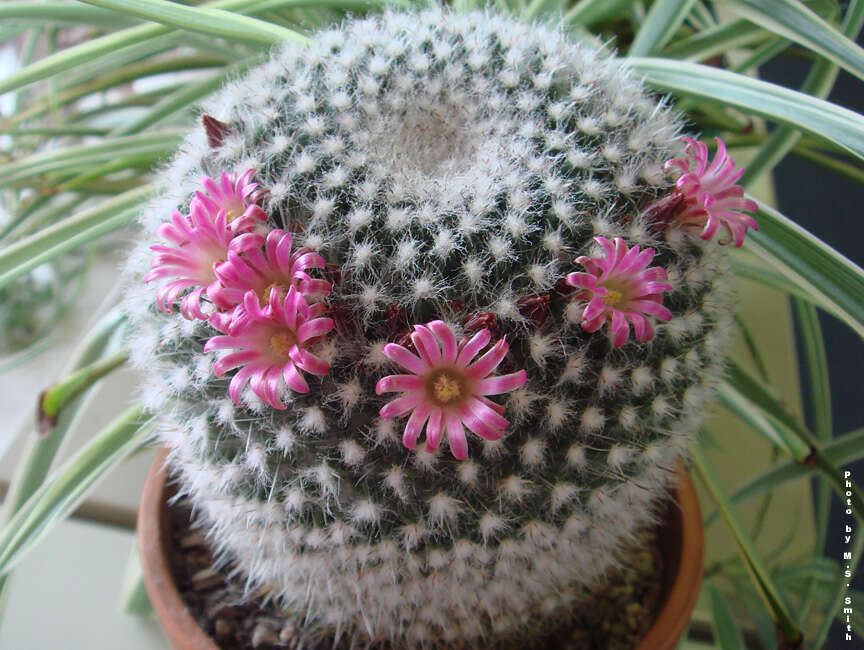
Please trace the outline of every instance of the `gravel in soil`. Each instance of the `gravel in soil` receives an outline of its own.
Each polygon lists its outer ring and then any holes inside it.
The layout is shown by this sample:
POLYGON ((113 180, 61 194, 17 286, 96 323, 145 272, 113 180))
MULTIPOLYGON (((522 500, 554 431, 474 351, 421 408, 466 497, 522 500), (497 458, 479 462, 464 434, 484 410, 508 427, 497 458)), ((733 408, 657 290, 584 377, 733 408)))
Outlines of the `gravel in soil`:
MULTIPOLYGON (((230 566, 222 570, 213 569, 213 558, 202 534, 191 527, 191 511, 181 503, 169 509, 173 540, 172 569, 181 595, 201 627, 223 650, 350 650, 347 644, 310 638, 294 625, 293 617, 286 615, 262 594, 244 602, 244 586, 229 580, 230 566)), ((631 551, 622 555, 622 567, 609 575, 607 581, 593 588, 591 603, 573 612, 571 619, 551 636, 531 642, 523 640, 498 644, 500 650, 628 650, 636 646, 655 620, 662 588, 662 566, 654 529, 643 530, 631 551)), ((390 644, 377 643, 362 650, 394 650, 390 644)))

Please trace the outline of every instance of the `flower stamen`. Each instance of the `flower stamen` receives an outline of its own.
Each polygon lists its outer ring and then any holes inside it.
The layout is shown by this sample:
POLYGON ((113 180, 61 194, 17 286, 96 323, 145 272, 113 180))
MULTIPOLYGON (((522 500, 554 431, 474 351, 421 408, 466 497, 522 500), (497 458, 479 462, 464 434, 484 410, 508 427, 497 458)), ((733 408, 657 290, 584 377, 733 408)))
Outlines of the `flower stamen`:
POLYGON ((462 386, 464 378, 456 377, 443 370, 437 377, 433 377, 430 383, 433 400, 442 406, 447 405, 459 399, 464 393, 462 386))
POLYGON ((225 208, 226 222, 231 223, 236 219, 244 215, 246 211, 246 207, 242 202, 235 200, 231 201, 226 201, 225 208))
POLYGON ((269 302, 272 291, 275 289, 280 300, 286 295, 287 289, 284 285, 276 283, 271 283, 265 287, 265 288, 259 295, 259 304, 263 307, 269 302))
POLYGON ((602 303, 607 306, 613 306, 617 304, 622 300, 623 296, 622 292, 607 288, 605 296, 602 297, 602 303))
POLYGON ((298 343, 295 334, 287 330, 270 336, 270 346, 281 358, 289 358, 289 353, 292 347, 298 343))

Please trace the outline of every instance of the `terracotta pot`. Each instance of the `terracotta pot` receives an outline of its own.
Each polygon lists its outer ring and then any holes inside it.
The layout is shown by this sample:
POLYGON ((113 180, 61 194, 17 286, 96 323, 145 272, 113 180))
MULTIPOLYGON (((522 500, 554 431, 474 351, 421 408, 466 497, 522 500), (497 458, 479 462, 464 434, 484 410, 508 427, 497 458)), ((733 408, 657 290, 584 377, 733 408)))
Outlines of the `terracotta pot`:
MULTIPOLYGON (((702 578, 704 546, 704 533, 700 508, 692 482, 685 471, 680 470, 674 501, 670 500, 663 517, 660 532, 658 536, 663 563, 662 607, 654 624, 636 650, 673 650, 687 626, 696 602, 702 578)), ((201 630, 179 593, 173 579, 170 560, 171 546, 170 519, 167 515, 167 485, 164 464, 167 452, 163 450, 157 457, 146 481, 138 516, 138 534, 141 563, 148 596, 174 650, 219 650, 214 641, 201 630)))

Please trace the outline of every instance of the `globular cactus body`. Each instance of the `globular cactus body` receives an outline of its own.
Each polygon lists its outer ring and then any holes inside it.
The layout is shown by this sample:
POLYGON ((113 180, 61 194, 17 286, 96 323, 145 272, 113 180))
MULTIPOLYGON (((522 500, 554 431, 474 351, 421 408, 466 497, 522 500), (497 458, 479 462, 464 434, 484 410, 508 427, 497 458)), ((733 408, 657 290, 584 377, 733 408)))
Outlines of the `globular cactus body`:
MULTIPOLYGON (((167 314, 157 308, 158 274, 142 281, 153 256, 147 241, 131 256, 126 304, 132 323, 133 360, 148 378, 142 394, 150 408, 163 414, 162 441, 171 448, 170 461, 213 546, 255 588, 265 586, 310 630, 417 646, 439 641, 478 644, 497 638, 542 633, 582 599, 639 529, 653 520, 717 377, 731 328, 724 251, 684 225, 664 223, 663 203, 676 189, 663 164, 681 152, 679 120, 616 62, 571 41, 557 29, 523 25, 492 13, 457 15, 435 8, 416 15, 386 13, 316 35, 310 48, 288 45, 267 63, 227 87, 206 109, 208 128, 193 131, 164 176, 163 190, 142 218, 151 232, 175 210, 186 211, 202 177, 253 171, 257 187, 236 190, 265 213, 250 217, 244 240, 279 228, 293 237, 294 255, 316 252, 286 283, 330 282, 332 291, 299 317, 333 321, 318 326, 295 370, 303 381, 235 382, 236 370, 214 367, 220 347, 230 347, 230 317, 200 318, 221 305, 226 287, 200 295, 167 314), (412 324, 428 324, 445 356, 450 334, 463 343, 485 329, 490 345, 507 337, 498 372, 515 379, 483 398, 491 431, 466 415, 467 437, 428 445, 435 416, 402 444, 408 410, 379 413, 411 380, 380 380, 403 371, 391 359, 429 343, 412 324), (638 281, 602 285, 620 252, 619 267, 644 272, 638 281)), ((442 405, 466 387, 448 375, 433 385, 442 405)), ((250 296, 246 314, 266 313, 267 295, 250 296)), ((275 352, 301 340, 269 338, 275 352)), ((167 307, 182 294, 162 295, 167 307)))

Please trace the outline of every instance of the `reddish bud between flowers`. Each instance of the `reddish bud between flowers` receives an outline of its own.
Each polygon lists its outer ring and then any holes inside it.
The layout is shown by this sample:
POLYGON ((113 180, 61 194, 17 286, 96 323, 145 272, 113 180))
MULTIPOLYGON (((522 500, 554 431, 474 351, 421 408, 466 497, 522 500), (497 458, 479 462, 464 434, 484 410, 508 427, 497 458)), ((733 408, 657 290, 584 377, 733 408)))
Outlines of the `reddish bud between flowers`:
POLYGON ((459 300, 455 299, 449 302, 449 305, 453 313, 459 313, 465 311, 465 306, 463 302, 459 300))
POLYGON ((539 327, 547 319, 550 298, 550 294, 535 294, 520 298, 517 302, 519 313, 531 322, 535 327, 539 327))
POLYGON ((231 125, 221 121, 209 115, 205 114, 201 119, 203 125, 206 133, 208 145, 213 149, 217 149, 221 147, 226 136, 233 131, 231 125))
POLYGON ((391 303, 387 305, 387 314, 385 318, 385 325, 390 333, 401 332, 401 331, 410 329, 410 325, 408 321, 407 316, 403 308, 399 305, 395 303, 391 303))
POLYGON ((575 287, 574 287, 568 283, 566 277, 561 277, 556 282, 551 291, 556 297, 567 297, 576 291, 575 287))
POLYGON ((361 329, 358 321, 350 307, 342 303, 333 303, 329 305, 328 316, 334 321, 335 329, 339 334, 346 336, 360 336, 361 329))
POLYGON ((684 194, 676 190, 669 194, 652 201, 642 212, 642 216, 648 226, 654 230, 662 230, 672 221, 679 207, 685 199, 684 194))
POLYGON ((500 338, 500 331, 495 314, 491 312, 477 313, 468 316, 464 323, 465 334, 472 334, 484 329, 488 329, 493 338, 500 338))

